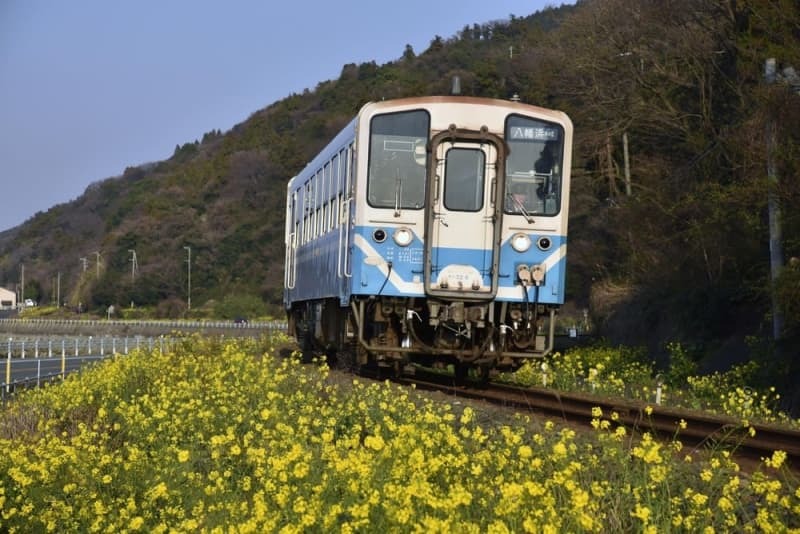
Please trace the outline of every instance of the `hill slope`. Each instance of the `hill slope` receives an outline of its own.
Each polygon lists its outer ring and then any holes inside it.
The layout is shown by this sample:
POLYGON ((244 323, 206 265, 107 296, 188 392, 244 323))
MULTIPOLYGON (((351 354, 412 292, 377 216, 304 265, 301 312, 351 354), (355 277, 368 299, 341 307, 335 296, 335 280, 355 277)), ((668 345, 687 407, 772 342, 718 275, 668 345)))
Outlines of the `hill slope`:
MULTIPOLYGON (((683 0, 666 4, 621 0, 584 0, 574 6, 549 9, 527 17, 466 27, 449 39, 434 37, 427 51, 418 55, 410 48, 395 62, 344 65, 338 80, 323 81, 312 91, 290 96, 259 111, 228 132, 209 132, 200 140, 179 146, 170 160, 127 170, 122 176, 95 183, 79 199, 38 214, 22 226, 0 234, 0 284, 19 281, 19 264, 26 264, 26 296, 49 301, 54 277, 61 271, 62 296, 94 306, 161 303, 167 312, 178 313, 186 295, 186 249, 192 247, 192 298, 195 305, 230 295, 257 295, 274 311, 279 311, 283 257, 283 198, 286 181, 367 101, 448 92, 451 76, 460 75, 463 94, 503 98, 519 93, 523 101, 564 110, 572 116, 576 130, 568 283, 569 301, 579 308, 589 308, 596 323, 614 340, 662 348, 666 340, 680 340, 706 351, 722 346, 744 349, 744 334, 770 335, 771 329, 765 127, 776 127, 775 167, 779 176, 797 176, 800 146, 798 98, 783 85, 765 86, 761 76, 766 55, 777 57, 782 65, 800 66, 800 7, 792 2, 683 0), (136 251, 139 271, 132 278, 131 249, 136 251), (85 272, 79 258, 88 258, 85 272)), ((784 243, 786 255, 800 257, 800 184, 785 179, 776 190, 783 205, 784 243)), ((785 320, 784 337, 796 340, 800 326, 798 270, 786 269, 777 286, 785 320)))
POLYGON ((494 56, 507 54, 504 42, 517 42, 530 32, 538 33, 555 26, 571 8, 547 10, 529 18, 467 27, 456 37, 446 40, 436 36, 427 52, 418 57, 409 47, 400 60, 379 67, 374 62, 344 65, 339 80, 321 82, 315 90, 291 96, 258 111, 228 132, 210 131, 200 140, 177 146, 170 160, 126 169, 123 175, 93 183, 80 198, 35 215, 27 223, 0 235, 0 283, 11 285, 20 280, 20 264, 25 264, 26 296, 49 303, 53 298, 53 279, 61 272, 62 298, 73 305, 81 304, 100 309, 110 305, 151 305, 171 301, 171 312, 179 312, 187 293, 187 245, 192 251, 192 295, 195 305, 234 294, 259 296, 275 313, 280 309, 283 257, 284 200, 286 183, 367 101, 412 95, 446 93, 451 72, 462 73, 468 93, 507 97, 512 89, 496 75, 500 70, 511 71, 510 61, 494 62, 494 56), (465 74, 477 65, 487 71, 480 74, 465 74), (132 250, 136 252, 137 268, 134 273, 132 250))

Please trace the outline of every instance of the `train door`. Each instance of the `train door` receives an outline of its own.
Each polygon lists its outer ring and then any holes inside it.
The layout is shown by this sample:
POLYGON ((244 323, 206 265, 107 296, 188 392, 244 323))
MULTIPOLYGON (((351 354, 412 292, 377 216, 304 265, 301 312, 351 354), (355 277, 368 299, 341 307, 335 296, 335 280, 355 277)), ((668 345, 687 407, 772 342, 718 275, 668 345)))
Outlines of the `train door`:
POLYGON ((349 286, 352 275, 351 259, 352 255, 351 246, 351 224, 354 183, 354 154, 353 145, 351 144, 340 151, 338 161, 339 168, 337 186, 337 193, 339 205, 338 212, 338 231, 337 276, 340 282, 340 303, 343 307, 349 303, 349 286))
POLYGON ((293 191, 291 195, 287 217, 287 236, 285 260, 285 288, 294 290, 296 278, 296 254, 299 225, 299 221, 296 217, 297 203, 297 191, 293 191))
POLYGON ((472 299, 488 299, 495 295, 497 288, 498 237, 500 218, 497 205, 498 181, 497 177, 498 145, 485 139, 462 139, 449 137, 438 142, 434 139, 432 149, 435 159, 433 163, 433 181, 428 200, 427 234, 425 270, 425 290, 430 295, 472 299))

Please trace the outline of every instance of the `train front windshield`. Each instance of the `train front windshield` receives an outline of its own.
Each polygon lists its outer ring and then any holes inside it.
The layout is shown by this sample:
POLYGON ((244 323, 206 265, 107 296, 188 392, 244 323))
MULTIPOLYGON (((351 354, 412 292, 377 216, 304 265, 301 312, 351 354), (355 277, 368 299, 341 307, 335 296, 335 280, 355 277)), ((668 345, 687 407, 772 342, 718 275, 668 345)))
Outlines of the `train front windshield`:
POLYGON ((506 122, 505 138, 510 150, 506 165, 506 191, 504 209, 507 214, 556 215, 560 211, 564 131, 560 125, 513 114, 506 122))
POLYGON ((369 169, 367 192, 368 202, 372 207, 399 209, 421 209, 424 205, 427 158, 426 147, 429 135, 430 121, 428 113, 422 110, 378 115, 371 119, 369 169))

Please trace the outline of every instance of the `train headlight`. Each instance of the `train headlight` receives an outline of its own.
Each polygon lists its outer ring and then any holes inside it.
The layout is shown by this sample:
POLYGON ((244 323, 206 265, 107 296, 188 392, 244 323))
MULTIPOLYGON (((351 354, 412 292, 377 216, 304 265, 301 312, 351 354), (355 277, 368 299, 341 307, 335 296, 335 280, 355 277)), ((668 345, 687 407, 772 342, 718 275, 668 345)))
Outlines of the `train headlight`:
POLYGON ((393 234, 393 238, 396 244, 402 247, 408 246, 412 242, 413 238, 413 234, 410 229, 404 227, 400 227, 395 230, 393 234))
POLYGON ((531 245, 531 241, 528 235, 523 233, 517 233, 512 236, 511 241, 511 245, 514 250, 518 252, 525 252, 529 249, 531 245))

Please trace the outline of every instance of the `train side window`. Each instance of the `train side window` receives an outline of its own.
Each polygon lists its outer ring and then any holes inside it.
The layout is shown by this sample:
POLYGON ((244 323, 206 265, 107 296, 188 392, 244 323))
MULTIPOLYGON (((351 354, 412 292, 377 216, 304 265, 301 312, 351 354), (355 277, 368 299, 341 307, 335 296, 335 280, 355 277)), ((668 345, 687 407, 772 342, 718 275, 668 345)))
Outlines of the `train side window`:
POLYGON ((424 206, 427 159, 427 155, 423 148, 427 146, 430 119, 426 110, 414 110, 403 112, 378 115, 372 118, 370 130, 369 165, 367 192, 368 203, 373 207, 386 208, 420 209, 424 206))
POLYGON ((313 175, 309 192, 309 197, 308 220, 309 224, 308 231, 306 237, 307 242, 313 238, 313 226, 315 218, 314 217, 315 210, 313 194, 314 190, 313 185, 313 175))
POLYGON ((347 149, 346 162, 346 169, 345 173, 346 179, 346 189, 345 194, 347 198, 353 197, 354 181, 356 173, 354 169, 355 165, 355 155, 354 144, 351 143, 347 149))
POLYGON ((324 165, 323 177, 322 196, 321 200, 322 204, 322 210, 321 229, 320 234, 323 234, 327 232, 329 228, 329 201, 331 189, 330 182, 331 184, 331 173, 332 167, 330 161, 324 165))
POLYGON ((331 186, 329 195, 331 206, 331 215, 329 227, 329 230, 335 229, 336 225, 338 210, 338 204, 336 201, 337 195, 340 188, 340 184, 339 180, 340 170, 339 168, 340 164, 339 154, 335 154, 332 159, 331 168, 331 186))
POLYGON ((310 238, 311 214, 313 209, 312 202, 312 197, 311 193, 312 189, 312 184, 310 178, 306 185, 304 197, 304 207, 303 230, 303 242, 304 244, 308 242, 310 238))
POLYGON ((323 172, 320 168, 315 177, 315 195, 314 199, 315 213, 314 217, 315 217, 313 228, 313 237, 315 238, 320 235, 321 221, 322 193, 322 188, 324 183, 323 178, 323 172))
POLYGON ((308 237, 309 241, 313 240, 315 235, 316 215, 316 175, 312 175, 311 182, 311 191, 309 201, 310 208, 309 217, 309 233, 308 237))

